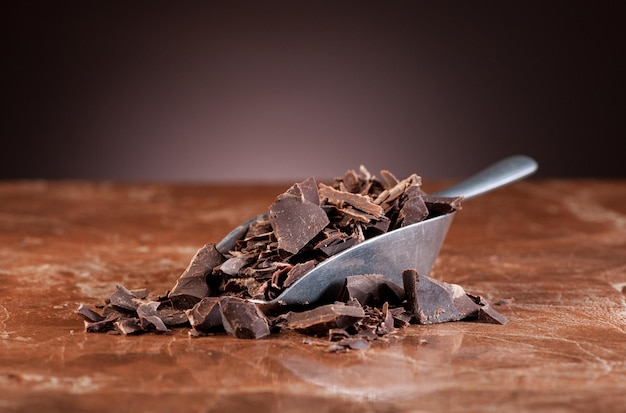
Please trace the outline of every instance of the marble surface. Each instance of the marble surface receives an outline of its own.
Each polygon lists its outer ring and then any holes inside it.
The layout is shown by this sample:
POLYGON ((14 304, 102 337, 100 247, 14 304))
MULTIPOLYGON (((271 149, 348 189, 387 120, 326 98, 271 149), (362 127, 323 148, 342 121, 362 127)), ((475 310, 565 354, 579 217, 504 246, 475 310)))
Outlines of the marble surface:
POLYGON ((240 340, 225 336, 189 338, 184 328, 167 335, 118 336, 84 333, 82 320, 74 313, 80 302, 92 306, 109 297, 117 284, 161 294, 170 289, 197 249, 207 242, 216 242, 239 222, 264 210, 286 186, 224 186, 54 182, 0 182, 0 412, 141 411, 308 411, 313 403, 317 412, 344 411, 374 412, 481 411, 625 411, 626 396, 626 180, 528 180, 466 202, 454 221, 432 275, 461 285, 470 293, 483 295, 510 319, 507 325, 458 322, 427 326, 415 325, 399 332, 396 339, 378 343, 366 350, 338 354, 326 353, 323 338, 306 345, 300 334, 282 334, 259 340, 240 340))

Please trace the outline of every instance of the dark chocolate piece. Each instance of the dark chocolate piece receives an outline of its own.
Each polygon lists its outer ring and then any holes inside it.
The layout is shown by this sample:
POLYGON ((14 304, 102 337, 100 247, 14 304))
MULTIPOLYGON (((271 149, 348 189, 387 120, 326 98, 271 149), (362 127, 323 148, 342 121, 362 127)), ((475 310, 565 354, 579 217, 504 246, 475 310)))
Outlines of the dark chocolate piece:
POLYGON ((429 216, 435 216, 447 214, 455 211, 461 209, 461 202, 463 198, 462 196, 454 197, 445 197, 433 195, 423 195, 423 199, 429 211, 429 216))
POLYGON ((100 321, 94 322, 89 322, 85 321, 85 331, 91 333, 98 333, 107 332, 111 331, 115 329, 115 323, 119 318, 120 316, 112 315, 100 321))
POLYGON ((254 303, 237 297, 223 297, 219 302, 219 306, 222 316, 223 326, 228 334, 238 338, 251 339, 258 339, 266 336, 270 334, 270 330, 267 318, 265 316, 254 303))
POLYGON ((177 281, 175 286, 168 295, 177 308, 190 308, 204 297, 208 296, 210 291, 207 279, 215 267, 221 264, 224 260, 223 255, 217 250, 213 244, 207 244, 199 249, 177 281))
POLYGON ((137 307, 137 314, 139 318, 141 326, 144 330, 147 330, 153 328, 160 332, 165 332, 169 331, 167 327, 160 317, 157 310, 160 304, 161 303, 154 301, 156 302, 150 302, 140 303, 137 307))
POLYGON ((481 322, 496 324, 501 324, 503 325, 508 323, 508 319, 503 315, 495 310, 491 305, 487 304, 487 305, 482 306, 478 309, 477 320, 481 322))
POLYGON ((384 302, 389 302, 395 305, 400 305, 404 298, 404 293, 401 287, 388 280, 386 280, 382 274, 363 274, 361 275, 355 275, 346 277, 343 289, 340 295, 340 301, 346 301, 350 299, 355 299, 365 306, 381 306, 384 302))
POLYGON ((461 320, 476 315, 479 307, 465 292, 459 285, 446 283, 418 274, 414 269, 403 271, 402 275, 405 291, 407 311, 410 312, 417 322, 421 324, 430 324, 461 320))
POLYGON ((382 184, 385 189, 388 190, 396 186, 399 182, 399 181, 390 171, 386 170, 382 170, 381 169, 380 174, 383 180, 382 179, 382 184))
POLYGON ((144 330, 141 325, 139 319, 135 318, 124 318, 126 319, 121 319, 115 322, 115 329, 124 335, 129 335, 142 333, 144 330))
POLYGON ((269 207, 269 214, 274 232, 278 241, 278 249, 291 254, 295 254, 311 241, 316 235, 320 233, 329 222, 328 217, 323 209, 318 205, 308 201, 301 195, 299 196, 290 193, 285 193, 278 196, 274 203, 269 207))
POLYGON ((328 333, 329 329, 344 328, 351 326, 365 316, 365 314, 362 308, 342 303, 336 303, 317 307, 313 309, 301 312, 291 312, 287 314, 287 328, 292 329, 307 334, 314 334, 316 335, 328 333))
POLYGON ((301 197, 305 200, 319 206, 320 204, 320 198, 317 183, 313 177, 308 177, 305 181, 295 184, 287 190, 287 192, 296 196, 301 197))
POLYGON ((430 214, 427 206, 423 199, 421 190, 417 185, 413 185, 406 189, 405 198, 398 216, 398 221, 402 227, 423 221, 430 214))
POLYGON ((239 253, 228 259, 219 266, 219 270, 224 273, 228 275, 234 276, 238 275, 240 270, 254 260, 254 256, 251 254, 247 255, 239 253))
POLYGON ((182 310, 171 308, 158 308, 158 315, 165 325, 169 327, 177 326, 181 326, 188 323, 188 318, 184 310, 182 310))
POLYGON ((303 263, 299 263, 294 266, 289 270, 285 279, 282 284, 282 288, 287 288, 302 277, 311 270, 315 267, 315 260, 310 260, 303 263))
POLYGON ((102 321, 106 318, 105 317, 101 315, 90 309, 83 304, 80 304, 76 311, 76 313, 82 316, 85 320, 86 321, 90 323, 102 321))
POLYGON ((135 311, 137 305, 136 301, 137 297, 130 291, 121 285, 116 285, 116 291, 110 296, 110 304, 118 308, 125 310, 135 311))
POLYGON ((186 311, 187 318, 194 329, 203 332, 215 331, 222 329, 222 316, 219 305, 220 297, 205 297, 192 308, 186 311))
POLYGON ((384 211, 380 205, 375 204, 369 196, 347 192, 340 191, 324 184, 320 183, 319 188, 320 197, 323 199, 327 199, 331 204, 341 205, 342 203, 346 203, 359 210, 378 218, 384 215, 384 211))

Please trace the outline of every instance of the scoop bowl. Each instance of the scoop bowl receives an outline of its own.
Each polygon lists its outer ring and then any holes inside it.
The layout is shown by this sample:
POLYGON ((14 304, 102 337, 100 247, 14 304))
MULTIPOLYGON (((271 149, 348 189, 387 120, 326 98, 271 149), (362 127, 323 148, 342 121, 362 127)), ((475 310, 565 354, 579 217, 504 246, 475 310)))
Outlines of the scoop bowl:
MULTIPOLYGON (((429 275, 434 265, 451 224, 457 212, 452 212, 387 232, 364 241, 323 261, 287 288, 277 297, 271 300, 250 300, 265 308, 271 308, 284 305, 302 305, 333 300, 339 293, 347 277, 351 275, 364 274, 381 274, 387 279, 402 286, 402 272, 407 269, 416 269, 419 274, 429 275)), ((525 178, 536 171, 538 163, 529 156, 517 155, 500 160, 460 183, 435 194, 442 196, 462 196, 466 200, 525 178)), ((255 217, 231 231, 216 247, 220 252, 225 253, 243 236, 250 222, 255 221, 255 217)))

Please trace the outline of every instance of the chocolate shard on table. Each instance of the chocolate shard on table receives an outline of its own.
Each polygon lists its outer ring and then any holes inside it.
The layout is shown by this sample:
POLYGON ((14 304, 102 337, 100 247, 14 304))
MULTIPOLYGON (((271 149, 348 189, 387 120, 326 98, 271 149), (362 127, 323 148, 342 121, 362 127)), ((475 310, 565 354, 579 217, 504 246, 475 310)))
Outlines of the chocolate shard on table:
POLYGON ((362 274, 360 275, 354 275, 346 277, 340 296, 340 301, 347 301, 351 299, 356 299, 361 304, 365 306, 382 306, 385 302, 389 302, 395 305, 400 305, 404 299, 404 293, 403 288, 384 278, 383 274, 362 274))
POLYGON ((102 321, 106 318, 105 317, 84 305, 85 304, 80 304, 76 311, 76 313, 83 317, 84 320, 89 323, 97 322, 102 321))
POLYGON ((218 302, 222 317, 222 322, 225 329, 228 334, 235 337, 245 339, 258 339, 270 335, 270 330, 267 318, 258 308, 254 303, 240 298, 227 296, 221 298, 218 302))
POLYGON ((480 306, 479 307, 477 315, 477 320, 480 322, 495 324, 499 324, 503 325, 508 323, 508 319, 503 315, 496 310, 481 296, 476 296, 469 294, 467 296, 480 306))
POLYGON ((107 332, 111 331, 115 329, 115 322, 121 317, 114 315, 107 317, 100 321, 92 322, 85 321, 85 331, 91 333, 98 333, 107 332))
POLYGON ((114 323, 115 329, 124 335, 128 335, 137 334, 141 333, 145 331, 141 325, 139 318, 126 318, 118 320, 114 323))
POLYGON ((419 274, 413 269, 403 271, 402 275, 405 291, 407 311, 411 313, 418 324, 433 324, 460 320, 476 316, 480 306, 473 301, 465 292, 461 286, 440 281, 419 274))
POLYGON ((210 294, 209 285, 207 279, 211 274, 214 268, 221 264, 225 260, 222 254, 216 249, 214 244, 207 244, 200 248, 190 262, 188 266, 181 275, 168 295, 176 307, 184 309, 189 308, 202 299, 210 294))
POLYGON ((131 291, 120 285, 116 285, 116 290, 110 297, 110 303, 111 305, 123 310, 135 311, 137 306, 137 301, 138 297, 131 292, 131 291))
POLYGON ((300 312, 289 312, 286 316, 287 325, 286 328, 295 330, 302 333, 315 335, 326 334, 330 329, 345 328, 353 325, 364 317, 365 313, 361 307, 354 306, 339 302, 337 303, 324 305, 308 310, 300 312))
POLYGON ((143 329, 146 330, 154 329, 159 332, 168 332, 169 330, 161 318, 158 312, 158 308, 161 303, 154 301, 152 302, 146 302, 140 303, 137 307, 137 314, 139 318, 140 324, 143 329))
POLYGON ((219 304, 220 298, 218 297, 205 297, 192 308, 193 309, 186 310, 187 317, 193 329, 204 333, 209 332, 223 330, 222 315, 219 304))

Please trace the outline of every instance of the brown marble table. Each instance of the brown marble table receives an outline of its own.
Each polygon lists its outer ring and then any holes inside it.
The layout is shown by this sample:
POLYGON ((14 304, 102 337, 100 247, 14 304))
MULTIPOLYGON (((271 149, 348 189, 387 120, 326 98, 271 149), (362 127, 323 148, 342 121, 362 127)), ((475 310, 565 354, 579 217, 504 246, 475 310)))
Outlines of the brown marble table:
POLYGON ((304 344, 301 334, 281 334, 258 340, 242 340, 224 336, 189 338, 184 328, 165 335, 120 336, 84 333, 83 321, 74 313, 80 302, 92 306, 109 297, 117 284, 161 294, 170 289, 197 249, 208 242, 217 242, 233 225, 264 210, 286 186, 229 186, 51 182, 0 182, 0 411, 185 411, 196 412, 251 411, 309 411, 313 404, 318 412, 483 411, 626 411, 626 180, 528 180, 466 202, 454 221, 432 276, 462 285, 468 292, 484 296, 489 302, 504 301, 497 309, 510 319, 506 326, 463 321, 429 326, 414 325, 398 333, 398 339, 377 343, 365 350, 338 354, 325 352, 325 344, 304 344))

